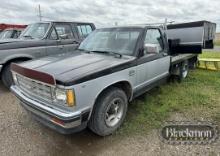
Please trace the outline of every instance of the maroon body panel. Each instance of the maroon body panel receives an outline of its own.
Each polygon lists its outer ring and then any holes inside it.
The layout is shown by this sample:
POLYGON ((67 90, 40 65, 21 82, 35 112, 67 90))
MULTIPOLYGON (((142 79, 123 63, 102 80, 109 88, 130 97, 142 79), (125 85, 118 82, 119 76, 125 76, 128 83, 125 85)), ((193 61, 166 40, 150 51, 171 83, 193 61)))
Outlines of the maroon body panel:
POLYGON ((32 79, 46 83, 52 85, 56 85, 56 82, 53 76, 46 73, 45 73, 31 69, 26 68, 14 63, 12 63, 11 66, 11 70, 19 74, 29 78, 32 79))

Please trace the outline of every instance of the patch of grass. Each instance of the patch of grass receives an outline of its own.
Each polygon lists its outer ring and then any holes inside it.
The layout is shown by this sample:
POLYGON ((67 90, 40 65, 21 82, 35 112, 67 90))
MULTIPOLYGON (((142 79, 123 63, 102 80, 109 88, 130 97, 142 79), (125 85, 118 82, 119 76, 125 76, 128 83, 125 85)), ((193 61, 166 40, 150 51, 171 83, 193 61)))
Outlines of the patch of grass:
POLYGON ((214 45, 219 46, 220 46, 220 41, 215 41, 214 45))
MULTIPOLYGON (((122 127, 117 134, 125 135, 130 134, 145 134, 151 129, 160 127, 161 123, 165 121, 173 112, 178 112, 182 113, 186 111, 190 111, 191 109, 196 110, 200 108, 205 108, 202 110, 211 111, 215 108, 215 112, 220 112, 220 107, 217 106, 220 104, 220 72, 216 72, 203 70, 190 71, 188 78, 181 83, 168 83, 160 87, 154 89, 145 94, 138 98, 129 105, 126 120, 122 127)), ((217 114, 213 113, 213 117, 217 118, 217 114)), ((201 114, 202 112, 198 112, 201 114)))
POLYGON ((216 58, 220 59, 220 52, 202 52, 201 56, 200 54, 199 57, 200 58, 216 58))

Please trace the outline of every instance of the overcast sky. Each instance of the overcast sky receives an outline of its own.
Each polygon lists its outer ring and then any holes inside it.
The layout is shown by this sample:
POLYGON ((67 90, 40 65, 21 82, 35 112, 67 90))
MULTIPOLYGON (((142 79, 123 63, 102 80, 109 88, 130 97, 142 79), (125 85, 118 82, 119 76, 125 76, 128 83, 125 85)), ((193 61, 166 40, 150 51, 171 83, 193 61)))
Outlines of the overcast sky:
MULTIPOLYGON (((50 20, 81 21, 85 21, 94 22, 98 27, 105 26, 114 25, 116 21, 119 25, 132 24, 155 22, 163 22, 166 17, 169 21, 181 22, 188 21, 207 20, 215 22, 220 25, 220 0, 15 0, 11 1, 7 0, 0 0, 0 23, 11 23, 26 24, 38 21, 40 20, 37 16, 38 12, 38 4, 40 4, 42 12, 43 20, 50 20)), ((218 31, 220 31, 220 27, 218 27, 218 31)))

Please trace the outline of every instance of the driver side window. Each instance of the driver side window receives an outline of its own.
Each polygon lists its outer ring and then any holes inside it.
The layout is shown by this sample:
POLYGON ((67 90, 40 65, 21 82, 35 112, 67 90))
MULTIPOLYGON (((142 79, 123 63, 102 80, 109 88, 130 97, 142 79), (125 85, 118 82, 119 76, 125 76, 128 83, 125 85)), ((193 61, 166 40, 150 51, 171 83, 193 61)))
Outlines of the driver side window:
MULTIPOLYGON (((164 47, 161 33, 159 30, 160 29, 148 29, 146 33, 145 39, 144 41, 144 45, 149 45, 156 48, 156 50, 157 48, 156 53, 159 53, 163 51, 164 47)), ((147 54, 148 52, 145 48, 144 54, 147 54)))
POLYGON ((57 33, 60 39, 74 39, 74 38, 71 28, 69 24, 56 24, 55 27, 57 33))
POLYGON ((53 28, 50 35, 49 39, 53 40, 57 40, 58 38, 57 34, 54 28, 53 28))

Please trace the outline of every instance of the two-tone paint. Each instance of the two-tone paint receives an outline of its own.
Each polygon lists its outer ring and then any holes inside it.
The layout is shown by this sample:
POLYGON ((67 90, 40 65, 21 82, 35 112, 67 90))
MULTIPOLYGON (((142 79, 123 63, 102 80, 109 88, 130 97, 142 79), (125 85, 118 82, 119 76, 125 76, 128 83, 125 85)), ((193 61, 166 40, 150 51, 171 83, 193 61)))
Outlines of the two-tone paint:
MULTIPOLYGON (((51 103, 44 102, 27 94, 20 89, 18 84, 11 87, 11 89, 16 96, 20 99, 22 105, 42 122, 48 126, 57 130, 63 133, 70 132, 77 127, 81 129, 86 127, 97 99, 106 89, 112 86, 121 87, 127 95, 129 101, 155 86, 159 85, 162 81, 166 80, 171 73, 171 66, 174 65, 174 60, 178 62, 178 58, 171 56, 170 53, 168 44, 166 34, 161 27, 145 26, 131 26, 127 27, 120 27, 120 29, 136 29, 141 30, 135 48, 132 56, 124 55, 114 55, 89 52, 77 50, 71 53, 48 57, 24 63, 18 66, 23 69, 20 71, 12 67, 12 71, 16 74, 20 74, 43 83, 48 81, 36 78, 39 76, 34 76, 30 73, 26 75, 22 72, 38 71, 34 74, 41 72, 50 75, 54 78, 54 84, 52 84, 54 88, 64 88, 73 90, 75 94, 75 107, 65 107, 62 105, 54 105, 51 103), (149 29, 158 29, 161 34, 161 39, 164 44, 163 50, 158 53, 144 55, 144 41, 146 33, 149 29), (65 123, 64 125, 60 125, 51 121, 51 117, 56 117, 65 123)), ((179 58, 183 61, 196 55, 184 55, 184 57, 179 58)))
MULTIPOLYGON (((166 43, 166 39, 164 35, 164 49, 161 53, 142 56, 143 50, 141 50, 143 46, 145 33, 149 29, 159 29, 163 35, 163 30, 157 27, 134 27, 134 29, 142 29, 134 51, 133 56, 124 55, 120 57, 119 56, 94 53, 89 53, 77 51, 70 54, 64 54, 48 57, 24 63, 18 66, 28 70, 26 72, 34 70, 39 72, 46 73, 53 76, 56 82, 54 87, 69 89, 74 90, 75 96, 76 106, 72 107, 66 107, 54 105, 53 104, 40 101, 32 96, 26 94, 16 85, 11 87, 11 89, 20 100, 22 105, 31 112, 39 117, 40 112, 43 110, 44 117, 40 116, 45 119, 45 110, 47 118, 51 115, 63 120, 70 118, 79 117, 79 123, 83 124, 88 121, 95 103, 100 94, 109 87, 115 85, 124 85, 127 96, 131 100, 140 93, 148 89, 152 84, 156 84, 169 76, 169 72, 171 57, 167 54, 168 50, 168 46, 166 43), (84 117, 85 112, 88 116, 84 117), (81 122, 84 118, 85 122, 81 122)), ((12 67, 12 71, 15 73, 27 76, 31 76, 33 74, 26 75, 23 73, 12 67)), ((47 125, 51 125, 51 122, 47 121, 47 125)), ((66 127, 60 131, 61 132, 65 131, 66 127)), ((55 129, 60 129, 59 126, 55 129)), ((35 78, 31 77, 29 78, 33 79, 35 78)))

